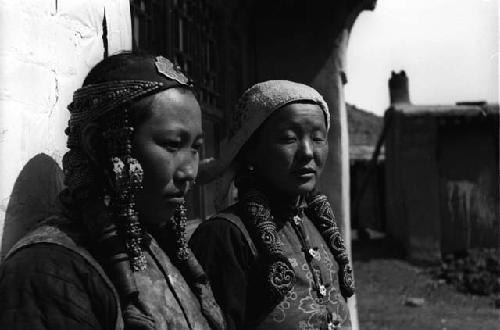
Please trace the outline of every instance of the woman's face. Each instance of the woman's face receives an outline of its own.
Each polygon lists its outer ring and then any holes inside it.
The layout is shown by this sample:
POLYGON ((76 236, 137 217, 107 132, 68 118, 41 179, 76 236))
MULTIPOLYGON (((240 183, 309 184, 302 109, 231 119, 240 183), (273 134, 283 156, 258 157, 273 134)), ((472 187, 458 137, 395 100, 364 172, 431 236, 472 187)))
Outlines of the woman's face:
POLYGON ((133 143, 133 154, 139 161, 144 171, 143 188, 136 198, 137 206, 142 222, 153 224, 159 224, 169 219, 178 203, 184 201, 184 197, 197 175, 199 156, 199 151, 203 142, 201 112, 199 105, 191 91, 177 88, 172 88, 153 95, 151 114, 145 121, 136 128, 133 143))
POLYGON ((328 154, 327 132, 324 113, 318 105, 306 103, 293 103, 283 107, 270 116, 259 129, 255 149, 247 151, 247 163, 255 167, 256 173, 275 189, 292 196, 309 192, 314 188, 321 173, 328 154))

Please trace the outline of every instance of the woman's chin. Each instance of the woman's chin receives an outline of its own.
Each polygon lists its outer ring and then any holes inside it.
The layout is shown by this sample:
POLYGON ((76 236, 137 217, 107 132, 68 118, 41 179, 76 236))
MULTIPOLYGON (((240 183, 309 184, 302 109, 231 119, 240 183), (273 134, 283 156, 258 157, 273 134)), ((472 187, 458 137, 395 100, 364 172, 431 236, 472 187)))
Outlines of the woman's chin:
POLYGON ((141 222, 149 226, 155 226, 162 225, 165 223, 173 216, 174 212, 174 208, 172 208, 162 207, 155 212, 151 212, 143 213, 139 212, 139 218, 141 222))
POLYGON ((304 180, 301 178, 297 179, 296 177, 289 177, 285 180, 268 180, 267 183, 274 191, 278 191, 290 196, 304 195, 314 190, 316 183, 316 178, 309 178, 308 180, 304 180))
POLYGON ((306 194, 310 192, 315 188, 315 184, 311 182, 312 183, 306 183, 298 185, 292 187, 288 187, 285 192, 286 193, 289 195, 293 196, 294 195, 302 195, 306 194))
POLYGON ((316 180, 315 178, 311 178, 310 180, 297 184, 297 188, 296 189, 302 194, 308 193, 312 191, 315 188, 316 184, 316 180))

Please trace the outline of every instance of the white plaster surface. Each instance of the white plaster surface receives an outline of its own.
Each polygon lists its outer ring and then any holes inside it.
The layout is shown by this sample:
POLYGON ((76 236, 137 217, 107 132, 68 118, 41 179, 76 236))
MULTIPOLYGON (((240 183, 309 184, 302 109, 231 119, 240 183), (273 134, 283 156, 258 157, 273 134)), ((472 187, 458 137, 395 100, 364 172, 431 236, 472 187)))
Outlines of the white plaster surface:
MULTIPOLYGON (((5 219, 16 219, 28 215, 29 219, 23 218, 22 222, 37 220, 37 212, 42 214, 51 207, 53 197, 61 187, 57 169, 45 157, 41 163, 31 162, 27 169, 38 175, 29 174, 21 179, 19 175, 24 166, 36 155, 43 153, 51 157, 60 166, 62 157, 66 150, 66 137, 64 133, 69 114, 66 108, 72 98, 73 91, 79 87, 91 67, 101 60, 104 54, 103 37, 103 19, 105 14, 108 33, 108 54, 131 48, 131 30, 129 4, 127 0, 0 0, 0 240, 6 240, 3 236, 5 219), (35 212, 28 212, 21 207, 9 203, 16 179, 21 187, 32 187, 34 192, 21 199, 24 205, 37 205, 35 212), (46 175, 55 177, 47 179, 46 175)), ((17 203, 17 197, 12 202, 17 203)), ((3 248, 0 252, 4 256, 3 248)))

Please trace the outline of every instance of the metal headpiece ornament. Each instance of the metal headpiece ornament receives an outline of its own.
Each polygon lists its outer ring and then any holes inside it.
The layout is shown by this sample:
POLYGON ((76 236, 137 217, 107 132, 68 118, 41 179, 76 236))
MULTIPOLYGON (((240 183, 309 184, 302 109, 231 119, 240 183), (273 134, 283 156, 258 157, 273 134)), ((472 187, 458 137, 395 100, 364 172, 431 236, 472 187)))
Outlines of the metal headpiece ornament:
POLYGON ((155 59, 155 65, 159 73, 164 75, 166 78, 171 79, 176 81, 180 84, 184 84, 188 85, 190 83, 189 79, 185 76, 178 65, 174 65, 171 61, 167 59, 162 56, 157 56, 155 59))

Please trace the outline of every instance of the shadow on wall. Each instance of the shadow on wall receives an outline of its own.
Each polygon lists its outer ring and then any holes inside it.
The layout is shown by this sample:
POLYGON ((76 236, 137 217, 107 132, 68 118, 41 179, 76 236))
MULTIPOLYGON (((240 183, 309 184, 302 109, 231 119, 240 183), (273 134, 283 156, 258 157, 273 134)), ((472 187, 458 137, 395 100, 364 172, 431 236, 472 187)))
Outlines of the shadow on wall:
POLYGON ((54 159, 45 154, 41 153, 29 160, 20 173, 14 185, 13 189, 6 212, 0 254, 1 260, 12 246, 25 234, 32 229, 35 225, 48 216, 56 212, 58 205, 58 194, 63 188, 63 173, 61 169, 54 159))

